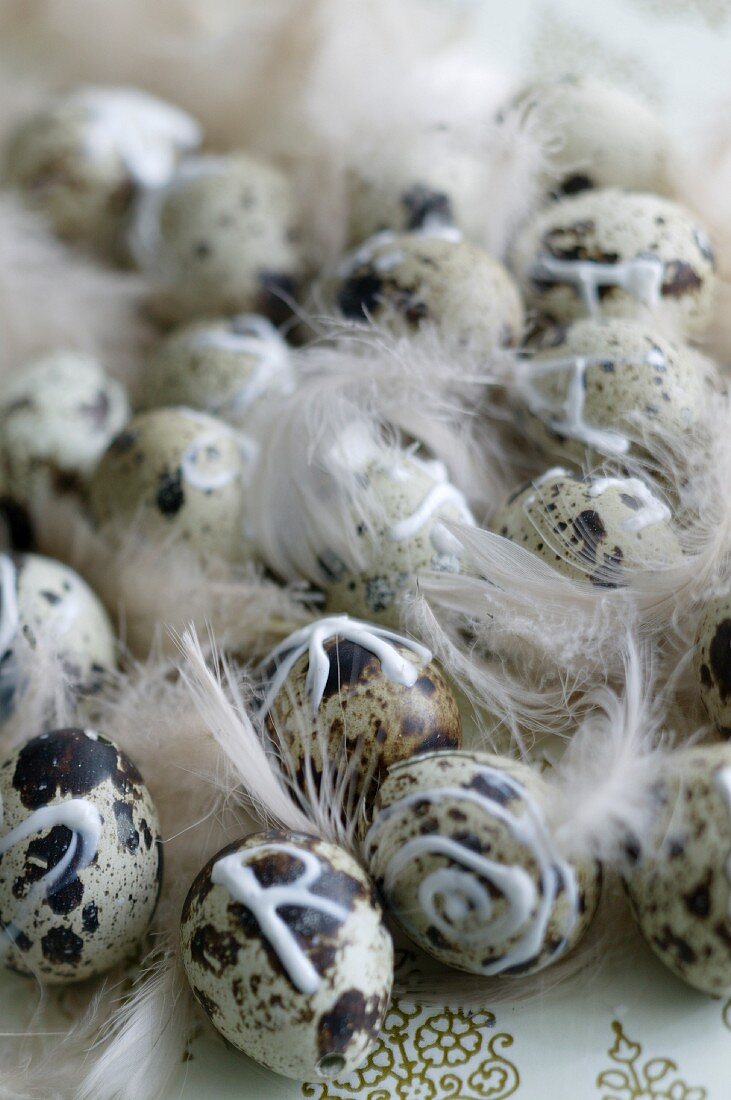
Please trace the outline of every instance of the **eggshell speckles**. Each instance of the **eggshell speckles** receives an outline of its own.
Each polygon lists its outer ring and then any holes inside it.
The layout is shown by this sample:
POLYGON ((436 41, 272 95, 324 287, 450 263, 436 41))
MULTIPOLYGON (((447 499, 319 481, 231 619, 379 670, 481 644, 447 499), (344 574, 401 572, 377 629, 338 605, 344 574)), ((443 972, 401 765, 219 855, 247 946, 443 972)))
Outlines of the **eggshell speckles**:
POLYGON ((657 433, 666 441, 678 440, 703 417, 708 405, 707 369, 711 377, 714 371, 697 353, 637 322, 617 319, 603 320, 586 319, 567 327, 555 327, 545 330, 527 346, 527 361, 518 365, 517 393, 526 405, 520 412, 522 428, 547 452, 580 464, 604 457, 643 453, 643 439, 657 433))
POLYGON ((421 233, 395 235, 387 232, 370 239, 344 260, 330 291, 340 312, 348 319, 358 321, 372 319, 398 331, 410 331, 427 323, 433 324, 439 332, 463 344, 485 349, 514 342, 519 338, 523 325, 523 310, 518 289, 507 270, 480 248, 461 239, 451 231, 427 230, 421 233))
POLYGON ((24 689, 22 665, 18 652, 19 644, 34 649, 41 642, 45 651, 52 651, 61 663, 70 689, 80 698, 91 697, 103 687, 107 677, 116 664, 116 645, 114 631, 104 607, 81 577, 64 564, 39 555, 1 555, 0 560, 0 727, 11 716, 24 689))
POLYGON ((112 438, 128 420, 130 413, 125 391, 119 383, 107 377, 94 359, 75 351, 58 351, 43 356, 5 377, 0 387, 0 465, 6 496, 23 505, 36 493, 83 487, 112 438))
POLYGON ((417 574, 423 570, 460 572, 460 546, 441 521, 475 524, 463 495, 449 482, 447 471, 443 464, 420 459, 413 455, 405 455, 390 464, 373 461, 363 470, 363 484, 369 522, 357 526, 358 550, 363 567, 356 572, 327 550, 320 556, 327 610, 346 612, 362 619, 398 625, 402 597, 414 589, 417 574))
POLYGON ((202 555, 215 555, 231 561, 246 556, 247 548, 244 537, 244 493, 247 458, 242 452, 242 441, 230 427, 217 419, 193 410, 175 407, 149 411, 136 416, 113 441, 97 468, 90 486, 90 504, 96 523, 137 524, 141 532, 150 539, 181 539, 202 555))
POLYGON ((193 318, 248 311, 263 313, 275 322, 290 316, 289 300, 296 296, 301 273, 295 206, 288 180, 277 168, 251 157, 238 154, 225 157, 207 157, 187 160, 168 185, 141 197, 130 230, 130 246, 137 263, 160 282, 160 291, 150 304, 160 319, 168 323, 193 318))
POLYGON ((10 968, 52 984, 74 982, 99 974, 133 957, 152 920, 160 888, 162 869, 159 829, 155 808, 136 768, 113 744, 92 731, 65 728, 41 735, 17 751, 0 767, 0 791, 3 813, 0 829, 0 926, 5 929, 4 961, 10 968))
POLYGON ((383 638, 377 628, 340 616, 317 621, 298 647, 298 634, 284 641, 264 667, 270 679, 288 655, 297 657, 271 702, 267 696, 266 724, 275 742, 284 744, 300 787, 305 791, 310 774, 318 789, 322 781, 324 756, 330 777, 351 760, 357 762, 357 774, 349 789, 355 797, 363 792, 366 776, 372 780, 365 799, 369 802, 385 772, 394 762, 437 749, 460 748, 462 737, 461 717, 450 687, 428 653, 396 635, 383 638), (327 677, 321 694, 308 680, 318 682, 320 669, 327 677), (386 660, 377 654, 385 644, 386 660), (394 669, 388 657, 396 657, 394 669))
POLYGON ((510 265, 524 292, 528 305, 556 323, 568 323, 586 316, 637 317, 659 306, 683 334, 696 337, 706 334, 712 322, 716 287, 715 262, 707 234, 690 213, 676 203, 658 196, 609 188, 560 199, 530 219, 516 237, 511 253, 510 265))
POLYGON ((346 1076, 364 1061, 374 1046, 389 1003, 393 972, 393 948, 373 887, 358 864, 343 849, 323 840, 295 833, 273 831, 250 836, 215 855, 194 881, 183 908, 181 931, 182 958, 195 997, 224 1038, 255 1060, 288 1077, 310 1080, 346 1076))
POLYGON ((708 601, 698 629, 694 659, 694 668, 702 702, 709 717, 723 737, 731 739, 731 595, 725 594, 713 597, 708 601))
POLYGON ((557 570, 577 580, 584 580, 598 587, 615 587, 626 584, 631 571, 660 567, 679 561, 682 551, 672 526, 670 510, 648 485, 636 478, 600 478, 571 473, 557 468, 548 472, 514 494, 492 519, 493 530, 545 559, 557 570))
POLYGON ((587 189, 617 186, 660 194, 670 193, 671 146, 668 136, 659 118, 641 101, 624 90, 604 83, 589 76, 572 76, 543 81, 530 86, 518 96, 516 102, 528 115, 531 124, 537 131, 556 136, 547 149, 548 165, 546 186, 556 193, 573 194, 587 189))
POLYGON ((60 236, 107 250, 116 250, 118 232, 139 186, 160 186, 172 173, 180 155, 195 148, 202 138, 197 123, 184 112, 135 88, 83 87, 57 98, 55 102, 25 122, 13 136, 6 155, 6 172, 9 182, 23 189, 29 200, 48 216, 60 236))
POLYGON ((601 879, 598 866, 591 861, 574 866, 561 857, 548 831, 541 809, 544 787, 540 776, 527 766, 485 753, 445 752, 421 756, 393 767, 382 785, 374 806, 373 823, 365 839, 365 854, 388 909, 419 947, 451 967, 477 974, 525 974, 539 971, 572 949, 588 928, 598 901, 601 879))
POLYGON ((625 877, 633 910, 641 931, 656 954, 674 973, 696 988, 715 995, 727 995, 731 990, 731 745, 710 745, 677 752, 666 764, 657 784, 657 816, 652 835, 641 839, 629 849, 632 864, 625 877))

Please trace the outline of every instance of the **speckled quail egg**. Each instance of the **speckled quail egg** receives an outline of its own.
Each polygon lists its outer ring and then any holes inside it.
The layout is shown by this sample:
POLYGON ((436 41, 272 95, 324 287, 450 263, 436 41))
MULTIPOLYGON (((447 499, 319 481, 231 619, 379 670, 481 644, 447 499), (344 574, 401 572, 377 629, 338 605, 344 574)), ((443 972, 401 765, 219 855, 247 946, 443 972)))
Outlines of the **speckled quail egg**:
POLYGON ((408 934, 426 953, 457 969, 484 975, 519 975, 537 972, 565 955, 587 931, 598 902, 601 880, 599 865, 592 861, 568 862, 559 851, 549 831, 543 812, 544 781, 531 767, 487 753, 436 752, 394 765, 382 785, 374 805, 373 820, 365 839, 365 856, 389 911, 408 934))
POLYGON ((354 805, 361 793, 370 802, 385 771, 396 761, 437 749, 461 747, 462 734, 461 718, 454 695, 428 649, 407 638, 380 627, 341 615, 318 619, 284 640, 261 666, 264 694, 261 712, 275 745, 279 745, 301 790, 320 789, 321 784, 343 790, 342 801, 354 805))
POLYGON ((6 495, 21 505, 43 490, 57 491, 82 488, 111 440, 130 417, 126 393, 120 383, 107 377, 95 359, 75 351, 58 351, 40 357, 6 376, 0 384, 0 467, 6 495))
POLYGON ((13 970, 38 977, 43 983, 58 984, 79 981, 104 972, 133 958, 155 912, 162 878, 161 840, 157 815, 149 793, 134 765, 115 745, 93 731, 70 728, 43 733, 14 752, 0 767, 0 924, 4 962, 13 970))
POLYGON ((403 452, 400 456, 369 461, 362 473, 363 502, 366 522, 354 520, 360 560, 357 568, 350 567, 327 549, 319 556, 327 611, 346 612, 362 619, 398 625, 402 598, 414 590, 417 574, 424 570, 459 572, 461 551, 460 543, 445 526, 443 520, 467 524, 475 523, 463 495, 449 480, 446 468, 441 462, 422 459, 410 452, 403 452))
POLYGON ((38 647, 57 656, 66 678, 68 688, 82 710, 103 687, 116 662, 116 640, 110 620, 101 602, 81 577, 61 562, 35 554, 19 555, 0 554, 0 729, 13 713, 25 690, 24 667, 38 647))
POLYGON ((523 327, 523 308, 517 287, 506 269, 479 247, 461 239, 455 231, 428 229, 421 232, 397 235, 386 232, 371 238, 345 258, 332 281, 325 280, 325 296, 332 297, 339 312, 347 319, 357 321, 374 320, 398 331, 409 331, 429 323, 446 336, 463 344, 482 349, 517 342, 523 327))
POLYGON ((638 191, 667 194, 671 191, 671 143, 662 122, 646 104, 626 91, 586 75, 580 76, 567 75, 559 79, 541 81, 528 87, 516 97, 515 103, 528 113, 532 126, 541 134, 551 135, 547 150, 547 186, 556 194, 574 194, 587 189, 619 186, 638 191))
POLYGON ((198 146, 202 136, 197 122, 183 111, 137 89, 121 87, 81 87, 61 97, 23 123, 12 138, 5 155, 5 170, 8 181, 23 189, 28 198, 48 216, 59 236, 98 248, 116 250, 118 232, 139 188, 161 186, 171 175, 180 156, 198 146))
POLYGON ((698 627, 694 657, 694 667, 702 703, 709 717, 723 737, 731 740, 731 594, 723 593, 708 599, 698 627))
POLYGON ((389 1002, 393 973, 393 948, 373 886, 358 863, 340 847, 315 837, 289 832, 272 831, 252 835, 216 854, 196 878, 184 904, 181 927, 182 958, 194 995, 220 1033, 235 1047, 276 1072, 297 1079, 315 1080, 349 1075, 374 1048, 389 1002))
POLYGON ((678 439, 702 419, 708 403, 707 377, 714 371, 709 362, 679 342, 669 339, 639 322, 617 319, 586 319, 569 326, 545 329, 528 345, 526 359, 516 365, 515 394, 522 403, 519 412, 522 429, 547 452, 580 464, 596 462, 600 457, 643 453, 643 440, 659 433, 666 442, 678 439))
POLYGON ((712 324, 716 286, 714 257, 706 232, 683 206, 658 196, 609 188, 563 198, 529 219, 512 244, 510 264, 524 292, 528 305, 556 323, 568 323, 585 316, 636 317, 661 306, 664 314, 682 334, 701 338, 712 324))
POLYGON ((697 989, 719 996, 731 993, 731 746, 715 744, 677 751, 666 761, 658 775, 656 787, 656 817, 653 831, 627 846, 630 865, 625 879, 633 911, 640 929, 655 953, 673 972, 697 989))
POLYGON ((245 311, 260 312, 276 322, 289 318, 292 299, 296 296, 302 270, 294 198, 287 178, 272 165, 241 153, 222 157, 205 157, 188 159, 166 185, 140 195, 129 229, 130 251, 140 267, 158 281, 159 290, 150 305, 157 318, 166 323, 245 311))
POLYGON ((161 341, 148 360, 142 383, 142 407, 147 408, 175 405, 184 405, 217 415, 248 433, 256 432, 265 410, 276 408, 276 399, 294 392, 295 377, 289 350, 285 341, 267 319, 259 315, 245 314, 229 319, 194 323, 180 328, 161 341))
POLYGON ((246 557, 251 548, 245 537, 245 501, 242 487, 247 479, 248 448, 235 431, 218 419, 190 409, 175 407, 142 412, 113 440, 98 466, 90 484, 90 505, 97 524, 135 525, 147 539, 181 539, 202 556, 213 555, 230 561, 246 557))
POLYGON ((617 587, 627 583, 632 572, 676 564, 683 552, 673 527, 670 509, 646 483, 637 478, 583 476, 556 467, 516 492, 492 519, 493 530, 545 559, 557 570, 576 580, 584 580, 598 587, 617 587))

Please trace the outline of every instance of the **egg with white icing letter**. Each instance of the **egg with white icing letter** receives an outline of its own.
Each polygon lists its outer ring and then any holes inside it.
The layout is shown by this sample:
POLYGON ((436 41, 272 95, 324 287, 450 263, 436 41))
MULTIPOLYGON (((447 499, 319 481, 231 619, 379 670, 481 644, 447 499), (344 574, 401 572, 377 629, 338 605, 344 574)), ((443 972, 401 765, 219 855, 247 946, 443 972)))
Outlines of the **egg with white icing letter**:
POLYGON ((300 1080, 320 1081, 346 1076, 362 1064, 374 1048, 388 1007, 393 976, 393 945, 372 885, 360 865, 344 849, 324 840, 298 833, 272 831, 251 835, 214 855, 195 880, 184 903, 181 925, 182 960, 195 997, 221 1035, 236 1048, 280 1074, 300 1080))
POLYGON ((162 873, 161 841, 157 815, 148 791, 133 763, 113 744, 92 730, 63 729, 41 734, 14 752, 0 767, 0 952, 6 965, 17 972, 39 978, 45 984, 60 984, 84 980, 133 959, 152 919, 158 899, 162 873))
POLYGON ((428 228, 420 232, 403 234, 381 233, 370 239, 345 258, 326 291, 343 317, 355 321, 375 321, 397 332, 410 332, 425 325, 433 325, 438 332, 462 345, 483 351, 516 342, 521 334, 524 318, 519 290, 509 272, 481 248, 462 239, 456 230, 428 228))
POLYGON ((463 751, 434 753, 395 765, 382 784, 375 803, 372 822, 364 842, 364 854, 387 907, 405 931, 423 950, 451 967, 484 976, 534 974, 567 954, 586 932, 598 903, 601 881, 599 865, 589 860, 573 863, 561 856, 544 818, 545 787, 540 775, 528 766, 495 755, 463 751))
POLYGON ((362 622, 343 615, 315 620, 283 641, 262 665, 264 697, 260 710, 275 744, 280 745, 300 789, 307 793, 310 781, 318 791, 323 783, 338 790, 340 776, 346 777, 340 802, 356 806, 355 799, 362 793, 369 804, 386 770, 395 762, 431 750, 461 747, 462 735, 461 718, 454 695, 428 649, 414 641, 373 624, 362 622))
POLYGON ((493 517, 491 526, 494 531, 541 557, 560 572, 599 587, 618 587, 628 583, 631 573, 676 564, 682 556, 682 550, 673 526, 671 511, 655 490, 638 478, 584 476, 556 467, 515 492, 493 517))
POLYGON ((360 618, 395 625, 399 624, 401 600, 415 590, 417 574, 424 570, 459 572, 461 552, 459 541, 446 527, 444 521, 473 525, 475 521, 463 495, 449 480, 447 469, 441 462, 422 459, 413 453, 404 452, 398 455, 370 459, 363 468, 362 485, 365 520, 355 519, 357 566, 350 567, 326 548, 319 557, 328 612, 346 612, 360 618))
POLYGON ((6 152, 6 180, 22 189, 29 201, 48 216, 59 236, 107 251, 117 251, 119 231, 139 189, 159 186, 171 176, 181 155, 197 147, 202 137, 198 124, 185 112, 138 89, 121 87, 91 87, 80 87, 58 98, 23 123, 13 136, 6 152))
POLYGON ((628 864, 625 879, 634 914, 646 941, 666 966, 690 985, 709 994, 725 996, 731 993, 731 746, 715 744, 680 750, 667 759, 657 775, 655 817, 651 830, 627 846, 628 864))
POLYGON ((161 322, 174 323, 195 318, 250 311, 264 314, 276 323, 291 317, 291 301, 297 295, 302 269, 295 202, 287 177, 271 164, 240 153, 225 156, 189 158, 165 186, 145 192, 139 199, 129 228, 130 249, 138 265, 156 282, 158 288, 149 305, 161 322))
POLYGON ((92 513, 97 524, 126 528, 132 524, 148 540, 182 541, 203 557, 213 555, 229 561, 247 557, 251 550, 244 533, 245 507, 243 487, 248 479, 248 465, 252 458, 248 441, 219 419, 181 406, 140 412, 113 440, 93 475, 89 494, 92 513))
POLYGON ((731 594, 725 592, 714 596, 707 600, 697 631, 693 666, 701 700, 708 716, 724 738, 731 739, 731 594))
POLYGON ((717 283, 714 258, 707 234, 691 213, 673 201, 653 195, 608 188, 564 198, 535 214, 518 233, 511 250, 510 266, 521 286, 529 307, 556 323, 569 323, 583 317, 637 317, 659 308, 681 334, 697 338, 705 335, 712 324, 717 283))
POLYGON ((130 413, 126 392, 120 383, 108 377, 95 359, 78 351, 60 350, 40 356, 5 376, 0 384, 0 466, 6 497, 23 506, 37 494, 84 488, 95 466, 111 440, 127 421, 130 413))
POLYGON ((546 188, 557 194, 575 194, 586 189, 616 186, 666 195, 671 191, 671 144, 667 133, 658 116, 641 100, 627 91, 586 75, 568 75, 557 79, 539 81, 525 89, 516 97, 515 104, 526 113, 531 129, 555 137, 544 150, 547 159, 546 188))
POLYGON ((701 421, 708 404, 708 380, 714 376, 714 365, 686 346, 638 322, 621 319, 584 319, 566 327, 552 327, 544 330, 526 346, 525 359, 516 365, 515 393, 520 403, 519 413, 521 428, 548 453, 582 464, 604 458, 645 453, 645 441, 654 435, 669 444, 680 443, 686 433, 701 421))
POLYGON ((215 415, 247 432, 256 434, 267 413, 275 411, 277 401, 295 390, 295 376, 288 346, 277 330, 264 316, 243 314, 232 318, 198 322, 180 327, 160 342, 149 357, 142 381, 141 406, 145 408, 183 405, 215 415))
POLYGON ((40 649, 42 661, 51 654, 62 670, 70 702, 83 715, 93 708, 95 696, 102 690, 116 665, 116 639, 109 617, 99 599, 80 576, 63 563, 38 555, 0 554, 0 729, 12 716, 27 690, 27 674, 40 649))

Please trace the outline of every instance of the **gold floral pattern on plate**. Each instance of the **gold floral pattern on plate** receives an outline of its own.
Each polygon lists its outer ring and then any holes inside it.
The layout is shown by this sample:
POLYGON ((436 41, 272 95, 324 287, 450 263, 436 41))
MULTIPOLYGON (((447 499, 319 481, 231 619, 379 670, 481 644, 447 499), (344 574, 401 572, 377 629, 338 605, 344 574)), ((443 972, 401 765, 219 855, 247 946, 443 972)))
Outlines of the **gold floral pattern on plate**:
POLYGON ((658 1057, 642 1060, 643 1051, 640 1044, 628 1038, 619 1022, 615 1020, 612 1024, 615 1040, 608 1053, 616 1068, 607 1069, 597 1076, 597 1088, 608 1090, 602 1093, 601 1100, 708 1100, 707 1090, 702 1087, 691 1087, 675 1075, 678 1070, 677 1064, 670 1059, 658 1057))
POLYGON ((446 1007, 439 1012, 396 1000, 389 1011, 377 1046, 364 1065, 346 1079, 302 1085, 302 1095, 313 1100, 344 1100, 356 1097, 366 1100, 506 1100, 517 1092, 520 1082, 519 1070, 504 1054, 513 1044, 513 1037, 504 1031, 488 1037, 488 1032, 495 1027, 495 1016, 487 1011, 472 1013, 446 1007))

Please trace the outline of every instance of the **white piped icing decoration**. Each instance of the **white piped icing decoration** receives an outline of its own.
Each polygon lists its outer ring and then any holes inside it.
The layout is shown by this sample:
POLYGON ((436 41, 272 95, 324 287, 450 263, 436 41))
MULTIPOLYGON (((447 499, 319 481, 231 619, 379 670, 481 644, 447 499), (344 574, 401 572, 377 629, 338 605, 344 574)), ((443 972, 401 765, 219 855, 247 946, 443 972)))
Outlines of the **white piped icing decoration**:
POLYGON ((248 908, 256 919, 262 934, 276 953, 293 984, 302 994, 314 994, 321 985, 321 977, 278 912, 280 908, 290 906, 319 912, 331 917, 341 924, 347 919, 349 909, 332 900, 312 892, 310 888, 322 874, 322 864, 314 853, 284 842, 272 842, 259 845, 223 856, 214 863, 210 881, 225 888, 234 900, 248 908), (244 862, 255 856, 270 853, 283 853, 291 856, 304 865, 304 871, 295 881, 267 886, 260 884, 253 870, 244 862))
POLYGON ((464 237, 458 227, 427 221, 418 229, 398 234, 391 230, 383 230, 373 235, 345 256, 337 271, 338 276, 344 279, 350 277, 357 268, 366 264, 371 264, 376 272, 385 273, 396 267, 404 261, 405 255, 399 248, 393 247, 379 254, 380 249, 384 246, 391 245, 399 237, 446 240, 453 243, 460 243, 464 237))
MULTIPOLYGON (((620 432, 591 425, 584 420, 586 389, 586 370, 592 366, 600 366, 610 360, 609 356, 587 355, 531 361, 519 365, 519 391, 533 415, 549 414, 547 421, 549 428, 559 434, 579 441, 605 454, 617 455, 626 454, 630 445, 630 440, 620 432), (567 369, 571 374, 565 400, 554 404, 533 383, 535 379, 548 376, 567 369)), ((651 367, 665 365, 665 359, 660 349, 653 348, 639 361, 651 367)), ((634 363, 634 359, 625 358, 611 360, 618 363, 634 363)))
POLYGON ((330 672, 330 659, 324 648, 325 641, 338 637, 360 646, 376 656, 386 677, 392 681, 407 687, 413 686, 418 678, 419 667, 430 662, 433 656, 428 649, 412 640, 379 626, 351 618, 345 614, 325 617, 311 623, 292 634, 273 651, 258 667, 263 672, 273 664, 276 666, 259 711, 260 718, 266 715, 294 665, 305 654, 309 654, 305 690, 310 700, 313 717, 320 706, 330 672), (419 663, 408 660, 397 651, 393 643, 409 648, 416 656, 419 663))
MULTIPOLYGON (((534 489, 538 490, 547 481, 556 478, 571 478, 569 471, 562 467, 557 466, 549 469, 534 479, 531 483, 534 489)), ((534 492, 525 499, 523 506, 526 511, 535 501, 538 494, 534 492)))
POLYGON ((533 280, 573 285, 581 298, 589 315, 593 317, 600 313, 601 305, 599 289, 605 287, 616 287, 622 289, 641 304, 649 308, 657 307, 661 299, 665 265, 658 256, 642 256, 615 263, 605 263, 588 260, 562 260, 546 254, 541 254, 528 273, 533 280))
POLYGON ((667 505, 656 497, 644 482, 636 478, 601 478, 594 481, 589 490, 590 497, 598 497, 610 488, 615 488, 639 501, 640 508, 622 523, 622 529, 631 534, 636 534, 653 525, 671 520, 671 512, 667 505))
MULTIPOLYGON (((457 512, 459 522, 472 526, 476 522, 461 491, 450 482, 446 466, 438 460, 424 460, 409 454, 408 463, 397 463, 386 471, 394 481, 407 482, 413 475, 409 465, 429 476, 435 483, 413 513, 393 524, 388 531, 388 540, 398 542, 415 537, 442 507, 449 506, 457 512)), ((430 532, 430 541, 437 555, 444 560, 442 564, 452 571, 456 570, 463 549, 461 543, 441 522, 436 522, 430 532)))
MULTIPOLYGON (((730 818, 731 816, 731 765, 721 769, 716 773, 715 780, 718 789, 726 801, 728 807, 730 818)), ((729 892, 728 915, 730 921, 731 919, 731 850, 726 860, 725 871, 729 886, 729 892)))
POLYGON ((17 572, 12 560, 9 555, 3 553, 0 557, 0 659, 11 648, 19 626, 19 612, 17 598, 17 572))
MULTIPOLYGON (((384 824, 394 816, 406 813, 412 805, 448 798, 474 804, 489 817, 503 822, 519 842, 528 848, 539 870, 540 891, 523 867, 504 865, 477 853, 450 838, 434 834, 415 837, 402 846, 390 859, 385 869, 384 886, 388 894, 407 865, 413 860, 428 854, 442 855, 456 866, 439 868, 424 877, 418 889, 419 904, 426 919, 449 940, 487 948, 500 944, 524 931, 502 957, 482 966, 482 972, 488 977, 527 963, 540 954, 553 907, 561 890, 566 892, 568 917, 562 938, 567 941, 578 917, 578 890, 574 870, 558 855, 540 811, 523 786, 508 775, 484 764, 477 770, 489 780, 508 788, 522 800, 525 810, 523 816, 516 816, 506 807, 478 792, 460 787, 444 787, 410 793, 377 813, 365 839, 365 854, 369 858, 378 835, 384 824), (490 891, 479 879, 485 879, 506 899, 507 909, 499 919, 491 921, 493 905, 490 891), (479 920, 475 929, 459 931, 459 922, 479 920)), ((545 965, 561 954, 559 949, 545 965)))
POLYGON ((223 402, 211 406, 211 412, 218 412, 225 408, 229 413, 240 414, 245 412, 253 403, 266 394, 275 380, 281 394, 291 394, 295 388, 288 347, 276 328, 265 317, 255 314, 241 314, 233 319, 229 328, 210 327, 200 330, 190 335, 190 346, 196 348, 211 348, 253 357, 256 361, 256 365, 245 383, 223 402))
POLYGON ((194 150, 202 141, 202 132, 198 123, 184 111, 138 89, 89 86, 79 89, 67 98, 69 105, 81 107, 88 116, 83 130, 88 153, 91 158, 118 155, 134 180, 143 187, 156 187, 166 182, 173 173, 178 155, 194 150))

